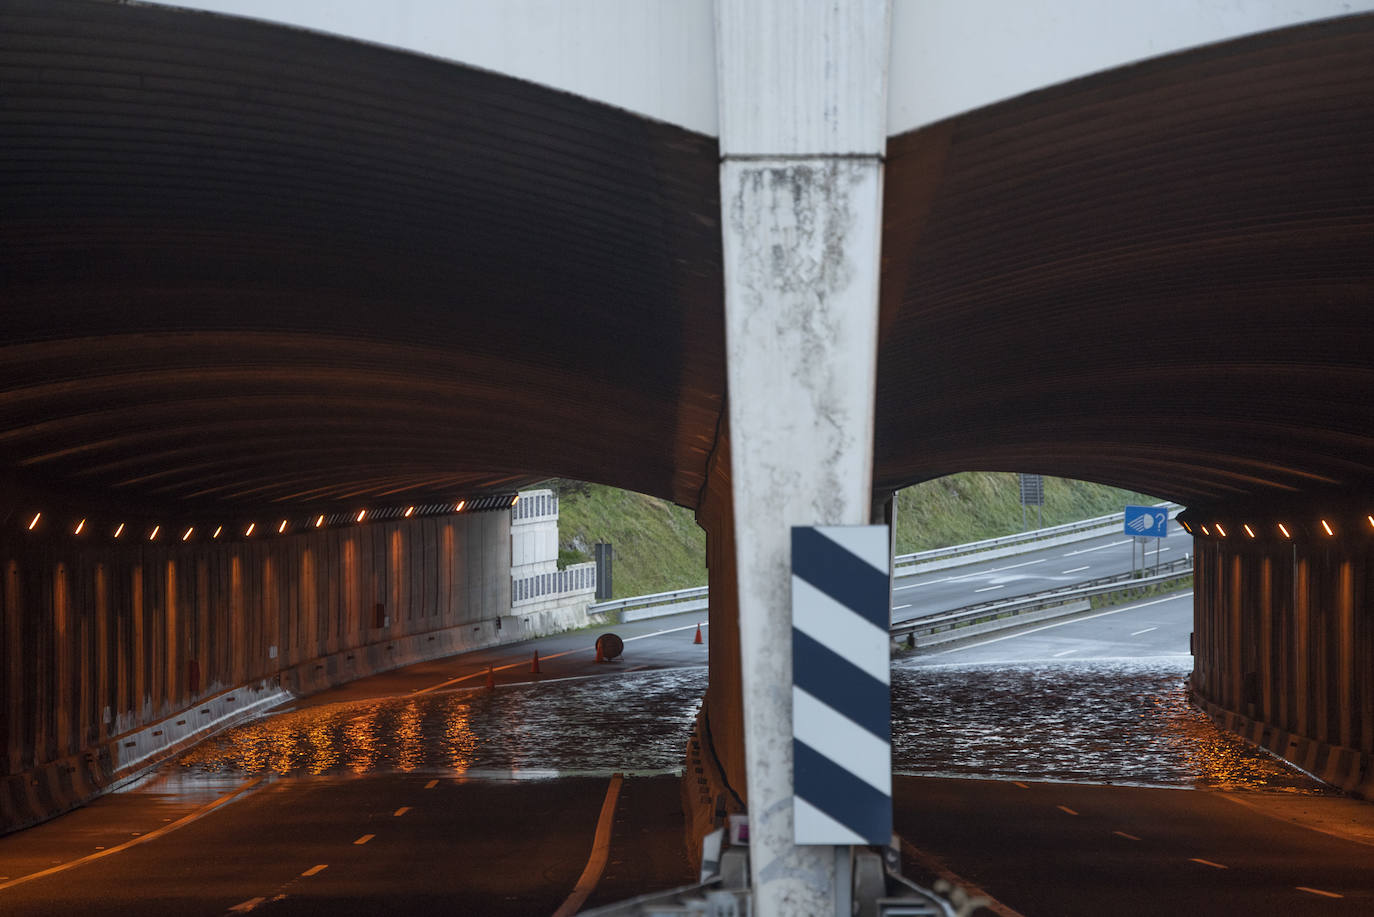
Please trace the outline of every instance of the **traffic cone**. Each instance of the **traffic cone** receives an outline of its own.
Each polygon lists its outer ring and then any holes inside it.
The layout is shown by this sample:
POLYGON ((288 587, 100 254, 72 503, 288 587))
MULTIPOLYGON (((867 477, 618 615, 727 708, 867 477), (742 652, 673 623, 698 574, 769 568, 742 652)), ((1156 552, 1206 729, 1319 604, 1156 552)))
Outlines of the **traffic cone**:
POLYGON ((530 671, 531 674, 542 674, 541 671, 538 651, 536 649, 533 653, 532 661, 530 671))
POLYGON ((698 624, 696 630, 695 636, 693 642, 693 643, 698 645, 703 643, 702 633, 700 624, 698 624))
POLYGON ((495 686, 494 673, 493 667, 489 666, 486 682, 486 688, 489 690, 494 690, 495 686))

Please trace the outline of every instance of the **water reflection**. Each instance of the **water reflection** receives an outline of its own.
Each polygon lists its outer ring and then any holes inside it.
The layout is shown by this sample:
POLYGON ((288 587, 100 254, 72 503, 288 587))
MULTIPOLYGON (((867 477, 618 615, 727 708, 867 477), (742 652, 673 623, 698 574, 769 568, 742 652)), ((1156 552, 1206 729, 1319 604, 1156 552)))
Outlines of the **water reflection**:
POLYGON ((908 659, 898 663, 893 673, 894 770, 907 774, 992 777, 1169 786, 1316 790, 1311 780, 1282 762, 1217 729, 1204 714, 1188 702, 1185 683, 1191 669, 1191 656, 1065 662, 982 665, 924 665, 908 659))
MULTIPOLYGON (((894 770, 898 773, 1175 786, 1313 788, 1308 778, 1218 729, 1188 702, 1183 685, 1192 665, 1190 657, 987 665, 929 665, 898 659, 892 672, 894 770)), ((298 710, 230 730, 187 753, 180 761, 189 772, 306 775, 402 771, 526 778, 578 774, 677 772, 682 766, 686 742, 707 677, 704 668, 637 673, 630 675, 329 705, 298 710)))

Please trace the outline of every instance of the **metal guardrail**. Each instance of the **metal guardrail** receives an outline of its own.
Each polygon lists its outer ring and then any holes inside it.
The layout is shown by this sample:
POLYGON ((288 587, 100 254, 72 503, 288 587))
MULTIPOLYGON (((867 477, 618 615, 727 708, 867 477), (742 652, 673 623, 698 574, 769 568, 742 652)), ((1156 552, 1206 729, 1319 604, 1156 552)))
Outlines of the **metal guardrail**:
POLYGON ((1084 598, 1160 584, 1179 579, 1193 572, 1192 557, 1186 557, 1155 567, 1163 572, 1137 578, 1133 572, 1129 572, 1082 582, 1067 587, 984 603, 918 617, 894 624, 890 628, 891 637, 906 637, 922 633, 928 635, 1006 617, 1015 616, 1084 598))
MULTIPOLYGON (((1124 512, 1121 512, 1040 529, 974 542, 896 556, 894 560, 894 567, 931 560, 974 553, 1012 545, 1042 540, 1108 526, 1113 523, 1124 522, 1124 512)), ((1183 509, 1181 505, 1173 503, 1155 504, 1172 512, 1183 509)))
MULTIPOLYGON (((1000 547, 1043 540, 1059 536, 1098 528, 1124 520, 1124 512, 1107 515, 1032 531, 969 543, 898 556, 894 558, 894 569, 921 561, 976 553, 1000 547)), ((589 606, 588 614, 597 615, 671 605, 706 599, 708 595, 708 587, 703 586, 603 602, 589 606)), ((1156 504, 1165 507, 1171 512, 1182 509, 1177 503, 1156 504)))
POLYGON ((704 586, 602 602, 589 606, 587 614, 603 614, 620 611, 653 607, 659 605, 677 604, 707 598, 708 594, 708 587, 704 586))

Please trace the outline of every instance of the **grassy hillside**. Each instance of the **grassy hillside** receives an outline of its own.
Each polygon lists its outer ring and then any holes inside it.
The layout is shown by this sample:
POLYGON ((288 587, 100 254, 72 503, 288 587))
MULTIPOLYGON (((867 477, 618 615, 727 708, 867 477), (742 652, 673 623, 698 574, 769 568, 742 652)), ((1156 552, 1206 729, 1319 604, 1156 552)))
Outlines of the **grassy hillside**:
MULTIPOLYGON (((690 511, 651 497, 598 485, 555 480, 549 484, 560 492, 560 562, 567 564, 591 559, 592 544, 601 541, 612 543, 614 551, 614 595, 618 598, 706 584, 704 535, 690 511)), ((967 473, 947 477, 904 490, 898 495, 898 554, 1008 534, 1022 529, 1017 475, 1000 473, 967 473)), ((1154 498, 1084 482, 1045 478, 1044 522, 1046 526, 1119 511, 1125 503, 1156 502, 1154 498)), ((1034 510, 1027 515, 1033 526, 1034 510)))

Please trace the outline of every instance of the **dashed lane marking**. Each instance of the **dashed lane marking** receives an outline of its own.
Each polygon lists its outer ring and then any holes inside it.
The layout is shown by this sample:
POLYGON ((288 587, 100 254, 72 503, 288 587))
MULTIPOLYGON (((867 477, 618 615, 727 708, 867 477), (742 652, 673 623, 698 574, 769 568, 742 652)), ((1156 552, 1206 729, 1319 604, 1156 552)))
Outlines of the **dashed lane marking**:
POLYGON ((1189 858, 1191 861, 1217 869, 1226 869, 1229 868, 1225 865, 1201 858, 1189 858))
POLYGON ((1085 565, 1061 571, 1061 574, 1070 574, 1091 569, 1091 565, 1085 565))
POLYGON ((1145 634, 1154 631, 1158 630, 1158 626, 1147 628, 1137 631, 1131 633, 1131 636, 1137 636, 1145 634))
POLYGON ((1107 544, 1081 550, 1068 552, 1061 556, 1068 557, 1093 552, 1120 545, 1131 543, 1131 538, 1118 541, 1114 541, 1107 544))
POLYGON ((314 876, 328 868, 328 864, 319 864, 303 872, 300 876, 307 877, 314 876))
POLYGON ((1113 831, 1113 834, 1134 841, 1140 841, 1141 838, 1123 831, 1113 831))
POLYGON ((596 827, 591 854, 587 863, 573 890, 552 917, 571 917, 579 911, 601 878, 607 862, 617 800, 624 777, 618 773, 611 778, 596 827))
POLYGON ((1080 814, 1071 808, 1063 805, 1058 805, 1057 808, 1069 815, 1076 816, 1080 814))
POLYGON ((1301 886, 1297 886, 1296 889, 1300 891, 1323 897, 1339 899, 1344 897, 1343 895, 1336 893, 1310 887, 1301 886))
POLYGON ((373 834, 364 834, 353 842, 354 845, 363 845, 367 843, 376 836, 373 834))
POLYGON ((1002 636, 931 654, 933 656, 946 655, 963 651, 1010 639, 1014 639, 1054 628, 1107 616, 1135 610, 1153 605, 1192 597, 1193 591, 1189 591, 1142 603, 1129 605, 1087 616, 1068 619, 1017 633, 1002 636))
POLYGON ((893 609, 894 611, 909 608, 913 606, 910 604, 904 604, 902 605, 894 606, 893 609))
POLYGON ((255 897, 245 901, 228 909, 228 913, 247 913, 253 910, 268 899, 264 897, 255 897))
POLYGON ((973 590, 975 593, 979 593, 993 590, 1003 588, 1004 584, 998 584, 973 590))
POLYGON ((1077 652, 1076 648, 1072 649, 1068 649, 1054 654, 1052 655, 1056 658, 1061 657, 1077 652))
POLYGON ((402 806, 393 813, 393 817, 398 817, 402 816, 406 813, 412 809, 408 806, 402 806))
POLYGON ((263 777, 257 777, 250 780, 217 799, 171 823, 162 826, 149 833, 141 834, 136 833, 134 838, 118 845, 93 853, 81 858, 7 881, 0 885, 0 891, 29 881, 64 871, 87 862, 93 861, 154 839, 164 834, 175 830, 200 818, 240 795, 245 793, 262 783, 263 777))
POLYGON ((439 781, 436 779, 432 779, 427 783, 425 784, 424 789, 428 790, 436 787, 439 781))

